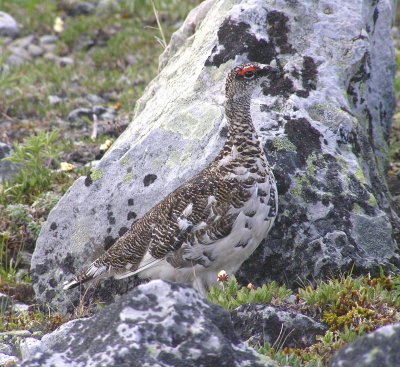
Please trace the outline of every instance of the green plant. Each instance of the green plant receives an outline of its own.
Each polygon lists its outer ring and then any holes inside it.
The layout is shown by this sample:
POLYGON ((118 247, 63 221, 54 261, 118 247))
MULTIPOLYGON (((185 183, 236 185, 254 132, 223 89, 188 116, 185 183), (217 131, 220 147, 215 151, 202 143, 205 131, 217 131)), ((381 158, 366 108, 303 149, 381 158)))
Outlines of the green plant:
POLYGON ((272 301, 279 302, 293 293, 284 286, 278 286, 276 282, 265 284, 261 287, 255 288, 251 286, 243 287, 238 284, 236 278, 232 277, 231 279, 225 282, 220 282, 220 284, 211 287, 208 296, 209 301, 218 304, 227 309, 232 309, 247 303, 269 303, 272 301))
POLYGON ((53 161, 57 161, 58 149, 55 143, 58 136, 58 131, 48 132, 39 131, 37 134, 26 139, 20 144, 14 144, 14 151, 9 158, 5 158, 19 167, 19 171, 12 179, 4 184, 4 195, 2 195, 2 203, 6 204, 10 202, 15 202, 31 204, 38 195, 45 191, 49 191, 57 180, 57 176, 62 176, 63 172, 55 173, 50 168, 53 161))

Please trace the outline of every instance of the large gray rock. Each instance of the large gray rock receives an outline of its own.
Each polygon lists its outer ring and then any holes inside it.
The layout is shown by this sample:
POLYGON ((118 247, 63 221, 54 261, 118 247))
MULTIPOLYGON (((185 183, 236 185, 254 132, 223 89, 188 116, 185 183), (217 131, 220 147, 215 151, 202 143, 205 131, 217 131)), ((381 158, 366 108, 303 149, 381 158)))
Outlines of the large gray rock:
MULTIPOLYGON (((139 218, 155 204, 212 160, 225 142, 224 97, 225 76, 232 67, 247 60, 281 65, 285 74, 253 99, 252 118, 265 146, 265 152, 274 169, 278 184, 280 210, 276 223, 269 236, 243 266, 239 275, 240 279, 258 284, 273 279, 294 284, 301 278, 312 279, 355 267, 354 271, 373 271, 381 265, 399 262, 398 249, 393 237, 397 216, 393 213, 384 175, 387 156, 387 136, 394 105, 393 80, 395 69, 394 53, 390 37, 391 6, 389 0, 376 2, 358 1, 316 1, 208 0, 191 13, 162 58, 160 74, 150 83, 136 107, 134 120, 88 176, 77 180, 51 213, 40 234, 32 260, 32 283, 40 301, 65 311, 78 301, 78 291, 61 292, 61 284, 101 254, 139 218)), ((100 283, 95 297, 106 302, 133 286, 135 279, 119 281, 111 279, 100 283)))
POLYGON ((43 337, 41 345, 34 344, 31 356, 25 348, 26 361, 21 366, 28 367, 51 366, 64 367, 92 366, 111 367, 137 366, 160 367, 168 366, 175 367, 212 367, 216 366, 237 367, 243 366, 256 367, 277 367, 277 363, 244 346, 235 335, 228 313, 218 306, 205 303, 194 290, 186 286, 180 286, 157 280, 139 287, 91 318, 71 321, 54 332, 43 337))
POLYGON ((392 367, 399 366, 400 356, 400 324, 393 324, 384 326, 369 334, 361 337, 354 342, 347 345, 340 350, 330 361, 330 367, 392 367))
POLYGON ((313 344, 316 342, 316 336, 322 335, 327 331, 327 327, 307 316, 297 312, 278 308, 263 304, 245 304, 232 311, 231 314, 233 324, 235 331, 242 340, 246 341, 251 345, 263 345, 267 343, 274 345, 280 350, 286 347, 295 348, 304 348, 313 344))
POLYGON ((19 28, 17 23, 13 17, 7 13, 0 11, 0 37, 4 37, 4 36, 13 38, 18 36, 20 32, 19 28))

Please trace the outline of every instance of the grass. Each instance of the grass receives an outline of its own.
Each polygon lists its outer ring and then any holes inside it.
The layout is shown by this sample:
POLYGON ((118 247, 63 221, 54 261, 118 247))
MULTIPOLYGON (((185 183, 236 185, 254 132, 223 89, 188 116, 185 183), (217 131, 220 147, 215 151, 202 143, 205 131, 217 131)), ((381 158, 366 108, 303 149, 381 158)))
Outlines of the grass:
POLYGON ((382 271, 379 277, 373 278, 368 276, 354 277, 350 274, 300 287, 295 294, 296 300, 295 304, 287 302, 287 298, 294 294, 291 290, 272 282, 256 288, 250 284, 246 287, 239 285, 234 277, 215 286, 211 287, 208 300, 230 310, 246 303, 269 304, 294 310, 313 317, 330 327, 325 334, 318 336, 314 344, 304 349, 284 347, 284 340, 277 340, 273 345, 267 344, 262 346, 254 345, 259 352, 265 354, 278 362, 281 366, 302 367, 319 367, 328 366, 331 355, 341 347, 366 333, 374 330, 381 326, 400 321, 400 275, 385 275, 382 271))

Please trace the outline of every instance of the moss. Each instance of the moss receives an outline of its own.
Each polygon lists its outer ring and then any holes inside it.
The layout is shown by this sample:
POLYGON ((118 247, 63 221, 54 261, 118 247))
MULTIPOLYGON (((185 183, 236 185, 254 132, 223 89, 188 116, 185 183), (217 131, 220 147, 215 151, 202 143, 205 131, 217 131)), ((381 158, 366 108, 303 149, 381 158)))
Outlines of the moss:
POLYGON ((281 151, 279 150, 284 150, 294 152, 296 152, 296 147, 287 137, 283 136, 279 137, 277 137, 277 138, 273 140, 273 145, 276 150, 281 151))
POLYGON ((368 203, 373 207, 376 207, 377 205, 377 201, 375 197, 371 192, 369 195, 368 203))
POLYGON ((363 171, 360 166, 355 173, 356 174, 354 174, 358 181, 364 185, 366 185, 367 184, 366 179, 364 175, 363 171))
POLYGON ((123 167, 124 166, 128 165, 129 161, 129 160, 128 156, 123 157, 120 161, 120 163, 123 167))
POLYGON ((128 173, 124 176, 123 181, 125 184, 129 184, 133 179, 133 174, 130 172, 128 173))
POLYGON ((90 173, 90 177, 93 182, 94 182, 102 178, 103 176, 103 172, 100 170, 96 169, 92 169, 90 173))

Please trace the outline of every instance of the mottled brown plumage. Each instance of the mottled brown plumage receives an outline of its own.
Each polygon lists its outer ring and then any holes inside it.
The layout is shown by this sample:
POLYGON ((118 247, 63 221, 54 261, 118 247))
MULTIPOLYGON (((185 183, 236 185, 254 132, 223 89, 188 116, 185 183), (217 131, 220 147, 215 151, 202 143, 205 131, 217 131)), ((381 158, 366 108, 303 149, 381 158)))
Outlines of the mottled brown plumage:
POLYGON ((189 283, 201 291, 216 281, 218 272, 223 269, 230 273, 235 272, 265 237, 273 223, 277 212, 277 193, 274 177, 269 167, 259 140, 251 120, 250 109, 252 90, 276 70, 269 66, 252 63, 239 66, 232 70, 226 81, 226 100, 225 109, 228 122, 229 133, 227 141, 219 154, 209 166, 171 193, 141 218, 105 253, 90 265, 88 269, 77 275, 74 280, 65 285, 65 289, 71 288, 81 283, 94 278, 108 271, 118 279, 138 273, 140 276, 189 283))

